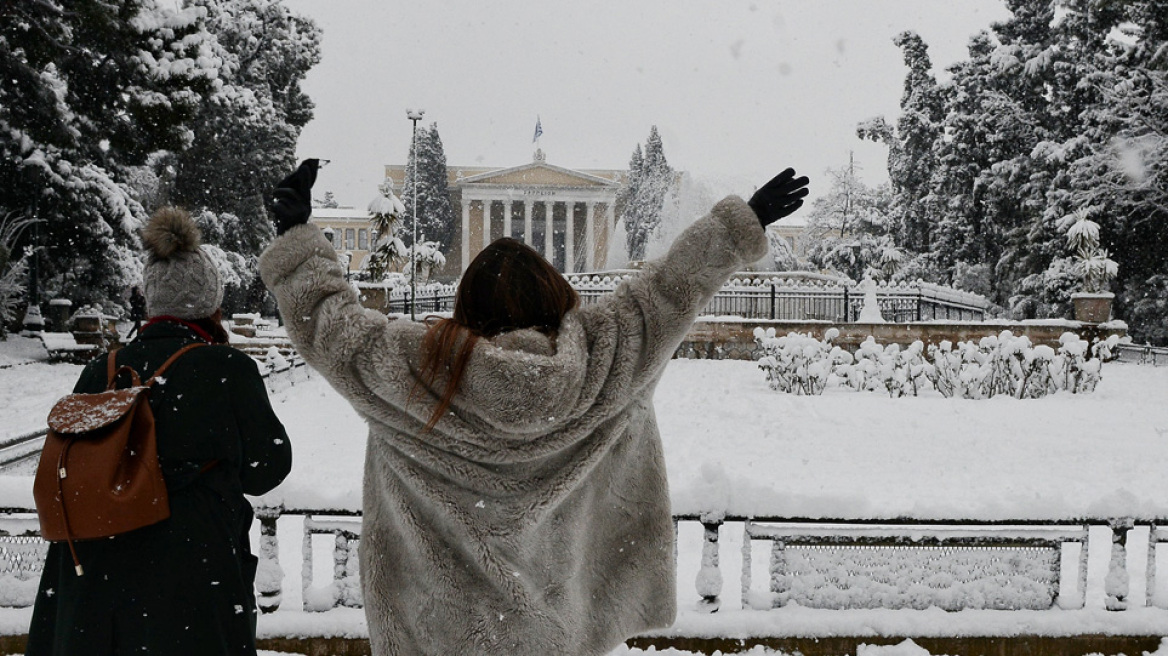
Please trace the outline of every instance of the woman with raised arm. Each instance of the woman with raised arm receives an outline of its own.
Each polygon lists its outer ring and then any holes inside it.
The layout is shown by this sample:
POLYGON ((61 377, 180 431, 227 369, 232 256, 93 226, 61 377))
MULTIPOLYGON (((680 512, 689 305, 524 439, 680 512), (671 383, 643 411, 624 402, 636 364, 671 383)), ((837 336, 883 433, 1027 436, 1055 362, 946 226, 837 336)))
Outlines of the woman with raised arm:
POLYGON ((329 242, 308 222, 316 162, 309 159, 268 198, 280 234, 261 257, 261 275, 276 297, 295 347, 368 422, 360 561, 366 615, 374 654, 492 655, 604 655, 632 635, 672 624, 676 612, 672 522, 663 455, 652 404, 653 389, 690 325, 731 273, 766 254, 765 226, 799 208, 808 182, 788 168, 747 201, 729 196, 681 234, 664 257, 651 262, 597 304, 582 307, 569 283, 536 252, 514 239, 495 240, 470 263, 459 285, 453 317, 429 324, 393 319, 361 307, 329 242))

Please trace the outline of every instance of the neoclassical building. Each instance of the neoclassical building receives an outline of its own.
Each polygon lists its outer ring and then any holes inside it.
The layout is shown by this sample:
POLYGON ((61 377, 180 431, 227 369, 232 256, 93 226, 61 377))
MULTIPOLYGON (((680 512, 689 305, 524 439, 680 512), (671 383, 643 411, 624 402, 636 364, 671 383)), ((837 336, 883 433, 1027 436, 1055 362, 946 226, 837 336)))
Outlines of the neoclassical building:
POLYGON ((347 259, 349 272, 357 272, 368 254, 372 243, 376 240, 376 234, 372 224, 372 217, 368 210, 346 207, 328 208, 316 207, 312 209, 311 222, 319 226, 326 236, 331 236, 334 247, 343 262, 347 259))
MULTIPOLYGON (((575 170, 549 164, 541 150, 537 150, 532 162, 509 168, 448 166, 450 197, 459 229, 447 255, 447 267, 439 274, 450 277, 457 277, 485 245, 505 235, 520 239, 540 252, 560 271, 565 273, 603 270, 606 266, 609 239, 618 218, 617 193, 627 172, 622 170, 575 170)), ((392 180, 395 192, 400 195, 405 177, 405 165, 386 165, 386 176, 392 180)))

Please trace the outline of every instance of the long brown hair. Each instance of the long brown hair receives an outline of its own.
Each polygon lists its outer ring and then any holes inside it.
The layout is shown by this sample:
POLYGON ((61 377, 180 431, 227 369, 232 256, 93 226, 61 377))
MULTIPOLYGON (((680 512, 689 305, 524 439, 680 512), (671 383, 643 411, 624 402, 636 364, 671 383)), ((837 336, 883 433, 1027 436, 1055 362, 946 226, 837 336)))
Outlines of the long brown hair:
POLYGON ((480 338, 490 338, 504 332, 531 327, 550 335, 558 331, 564 315, 578 304, 578 295, 563 276, 536 251, 518 240, 505 237, 492 242, 471 262, 463 276, 456 295, 452 318, 440 320, 430 326, 423 341, 422 380, 428 387, 433 385, 443 370, 449 370, 449 378, 439 403, 426 426, 427 431, 434 427, 449 407, 461 381, 474 346, 480 338))

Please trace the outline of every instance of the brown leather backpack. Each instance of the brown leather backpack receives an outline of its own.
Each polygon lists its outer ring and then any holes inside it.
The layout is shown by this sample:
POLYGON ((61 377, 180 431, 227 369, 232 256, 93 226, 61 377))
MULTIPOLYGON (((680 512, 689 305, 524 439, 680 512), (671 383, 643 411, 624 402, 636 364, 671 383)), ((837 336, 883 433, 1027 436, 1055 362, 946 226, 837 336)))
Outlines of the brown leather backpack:
POLYGON ((183 354, 206 344, 196 343, 181 348, 165 361, 144 385, 132 366, 116 367, 116 353, 110 353, 108 361, 108 383, 106 391, 92 394, 78 393, 65 396, 54 405, 48 417, 49 428, 34 481, 34 495, 42 536, 46 540, 68 542, 77 574, 84 574, 72 541, 114 536, 162 521, 170 516, 167 489, 158 459, 154 417, 148 401, 148 393, 161 374, 183 354), (116 390, 116 377, 123 371, 129 372, 133 386, 116 390))

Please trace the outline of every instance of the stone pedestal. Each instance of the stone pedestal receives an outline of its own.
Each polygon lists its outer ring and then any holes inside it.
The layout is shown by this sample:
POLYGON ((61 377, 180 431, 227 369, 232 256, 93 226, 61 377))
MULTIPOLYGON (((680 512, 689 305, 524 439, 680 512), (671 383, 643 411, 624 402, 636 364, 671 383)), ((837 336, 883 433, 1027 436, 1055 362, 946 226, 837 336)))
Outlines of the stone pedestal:
POLYGON ((257 331, 257 327, 255 323, 256 316, 252 314, 234 314, 231 319, 231 332, 247 338, 255 338, 257 331))
POLYGON ((49 324, 55 332, 63 332, 68 322, 71 312, 72 302, 68 299, 56 298, 49 301, 49 324))
POLYGON ((30 303, 25 313, 22 323, 22 331, 27 334, 38 335, 44 331, 44 321, 39 306, 30 303))
POLYGON ((1111 320, 1111 311, 1114 294, 1105 292, 1103 293, 1080 293, 1072 294, 1072 299, 1074 306, 1074 319, 1086 323, 1102 323, 1111 320))
POLYGON ((90 308, 84 308, 74 315, 71 320, 72 324, 71 331, 77 344, 82 345, 89 345, 101 348, 105 348, 105 342, 103 328, 103 317, 100 311, 90 308))

